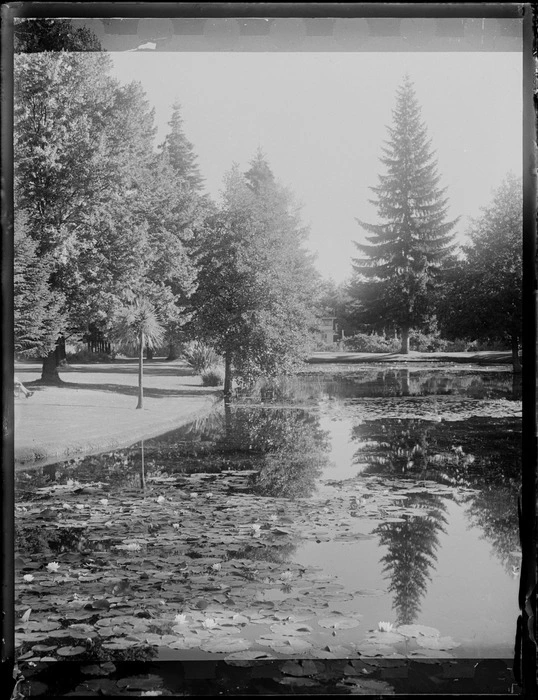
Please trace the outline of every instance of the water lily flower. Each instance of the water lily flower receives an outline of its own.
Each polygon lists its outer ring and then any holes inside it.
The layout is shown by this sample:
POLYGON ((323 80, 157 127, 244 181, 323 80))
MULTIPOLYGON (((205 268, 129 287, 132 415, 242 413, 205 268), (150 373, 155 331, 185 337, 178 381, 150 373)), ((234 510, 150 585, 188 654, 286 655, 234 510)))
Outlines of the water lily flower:
POLYGON ((278 516, 274 514, 273 513, 270 517, 270 520, 274 522, 278 520, 278 516))
POLYGON ((206 498, 211 498, 213 495, 213 493, 211 492, 207 492, 206 494, 206 498))
POLYGON ((157 504, 158 503, 163 503, 165 501, 165 497, 161 495, 156 499, 157 504))
POLYGON ((393 629, 393 624, 389 622, 385 622, 381 621, 378 624, 378 630, 382 632, 391 632, 393 629))
POLYGON ((85 509, 83 508, 86 507, 82 504, 75 504, 75 508, 79 510, 85 509))
POLYGON ((196 498, 198 497, 198 493, 196 492, 191 492, 190 495, 191 498, 196 498))
POLYGON ((68 510, 72 509, 72 506, 68 503, 63 503, 62 506, 63 508, 68 510))
POLYGON ((126 545, 125 546, 124 548, 129 551, 138 551, 142 548, 141 547, 138 543, 130 543, 126 545))
POLYGON ((212 565, 212 569, 216 571, 220 571, 221 569, 221 563, 215 563, 212 565))
POLYGON ((261 525, 257 523, 253 523, 251 527, 255 532, 259 532, 261 528, 261 525))
POLYGON ((27 574, 23 576, 23 580, 27 582, 30 582, 34 580, 34 576, 30 574, 27 574))
POLYGON ((293 577, 293 573, 289 570, 287 570, 280 575, 280 580, 287 581, 291 580, 293 577))
POLYGON ((206 629, 214 629, 217 625, 217 623, 214 618, 207 618, 203 621, 202 626, 206 629))
POLYGON ((174 621, 175 623, 180 624, 185 624, 187 620, 187 616, 186 615, 182 613, 177 613, 174 619, 174 621))
POLYGON ((178 523, 173 523, 172 526, 175 530, 179 530, 180 528, 180 524, 178 523))
POLYGON ((104 506, 107 506, 109 501, 108 500, 107 498, 102 498, 104 499, 100 499, 99 503, 104 506))
POLYGON ((60 564, 57 562, 51 562, 47 564, 47 567, 46 567, 49 572, 57 572, 60 567, 60 564))

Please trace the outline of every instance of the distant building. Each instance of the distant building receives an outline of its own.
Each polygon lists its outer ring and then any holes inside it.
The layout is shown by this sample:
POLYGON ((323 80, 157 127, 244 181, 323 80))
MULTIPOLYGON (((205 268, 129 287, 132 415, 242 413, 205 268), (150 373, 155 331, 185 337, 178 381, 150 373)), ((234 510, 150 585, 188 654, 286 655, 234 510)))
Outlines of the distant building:
POLYGON ((336 327, 336 317, 332 316, 324 316, 319 319, 319 328, 320 338, 322 342, 327 343, 333 343, 337 341, 338 337, 336 327))

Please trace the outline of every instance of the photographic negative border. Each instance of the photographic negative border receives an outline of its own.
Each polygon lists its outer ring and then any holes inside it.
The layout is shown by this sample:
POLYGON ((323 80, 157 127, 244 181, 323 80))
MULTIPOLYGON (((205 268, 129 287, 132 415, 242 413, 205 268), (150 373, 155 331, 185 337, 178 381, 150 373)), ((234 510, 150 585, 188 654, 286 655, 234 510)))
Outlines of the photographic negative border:
MULTIPOLYGON (((523 331, 523 462, 520 505, 520 535, 523 555, 518 603, 520 614, 513 666, 514 677, 529 698, 536 692, 536 644, 535 640, 536 580, 536 317, 536 94, 535 61, 536 9, 530 4, 496 3, 404 3, 85 3, 25 2, 2 6, 2 228, 3 410, 2 498, 3 502, 2 557, 4 576, 2 589, 3 619, 2 663, 6 677, 12 677, 14 658, 14 582, 13 559, 14 522, 13 433, 13 311, 12 307, 13 163, 12 129, 13 119, 13 22, 18 18, 71 18, 76 25, 92 28, 107 51, 157 50, 174 51, 376 51, 382 46, 384 51, 521 51, 523 64, 523 180, 524 184, 523 283, 524 324, 523 331)), ((198 679, 200 693, 204 695, 219 672, 216 661, 191 664, 184 678, 198 679)))

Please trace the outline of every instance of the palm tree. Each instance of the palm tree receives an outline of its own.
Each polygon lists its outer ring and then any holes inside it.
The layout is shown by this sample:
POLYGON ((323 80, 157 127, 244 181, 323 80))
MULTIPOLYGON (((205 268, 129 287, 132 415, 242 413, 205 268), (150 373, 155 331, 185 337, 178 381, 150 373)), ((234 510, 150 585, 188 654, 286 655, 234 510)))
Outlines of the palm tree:
POLYGON ((164 337, 165 330, 151 302, 144 298, 139 298, 127 306, 122 307, 117 314, 114 330, 112 334, 113 338, 124 347, 137 350, 139 361, 139 391, 137 409, 143 409, 143 354, 145 348, 155 348, 162 344, 164 337))

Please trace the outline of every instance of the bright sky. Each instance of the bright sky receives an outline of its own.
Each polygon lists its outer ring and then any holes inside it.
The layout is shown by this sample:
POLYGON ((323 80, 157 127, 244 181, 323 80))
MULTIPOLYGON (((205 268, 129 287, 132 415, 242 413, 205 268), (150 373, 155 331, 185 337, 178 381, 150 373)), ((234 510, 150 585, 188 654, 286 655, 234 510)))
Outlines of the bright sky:
POLYGON ((164 137, 174 100, 181 102, 185 134, 194 146, 207 191, 217 199, 222 188, 223 176, 236 161, 244 171, 260 146, 278 180, 293 192, 302 207, 302 221, 310 226, 309 248, 317 254, 317 266, 323 276, 339 282, 351 276, 351 258, 357 253, 352 241, 362 241, 364 234, 354 218, 376 223, 376 208, 367 201, 382 169, 379 159, 395 102, 395 92, 406 70, 411 75, 437 158, 443 186, 448 188, 451 218, 462 217, 457 227, 458 240, 463 240, 469 217, 478 216, 481 207, 490 204, 493 192, 508 171, 522 172, 522 60, 519 52, 382 53, 372 52, 342 53, 150 52, 113 52, 114 75, 123 82, 140 81, 155 111, 159 142, 164 137))

